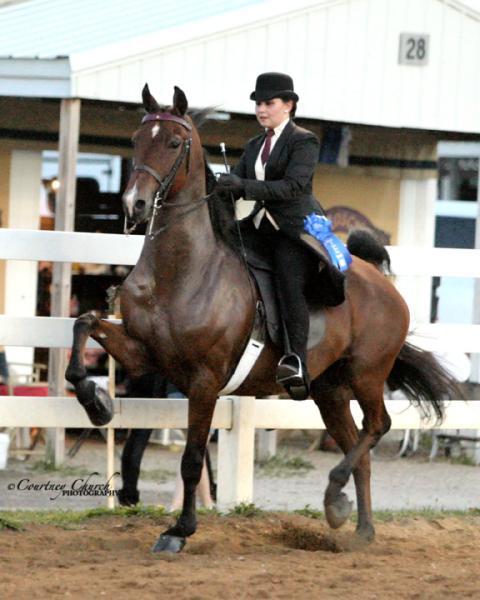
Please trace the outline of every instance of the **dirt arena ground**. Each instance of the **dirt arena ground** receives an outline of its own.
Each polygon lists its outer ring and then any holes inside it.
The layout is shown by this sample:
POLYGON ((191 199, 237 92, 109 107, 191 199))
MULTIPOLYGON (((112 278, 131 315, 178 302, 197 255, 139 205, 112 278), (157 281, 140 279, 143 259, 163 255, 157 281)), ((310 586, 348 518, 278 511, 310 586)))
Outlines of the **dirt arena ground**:
POLYGON ((377 524, 377 541, 364 547, 354 544, 354 524, 349 522, 343 531, 331 532, 323 521, 289 513, 264 513, 259 516, 222 516, 207 514, 201 516, 199 530, 180 555, 153 555, 148 551, 162 529, 172 517, 101 516, 65 525, 24 524, 21 531, 4 528, 0 532, 1 599, 54 598, 113 598, 117 600, 170 598, 178 600, 247 599, 385 599, 414 599, 479 598, 480 565, 478 550, 480 543, 480 511, 472 511, 468 516, 398 518, 377 524))
MULTIPOLYGON (((423 451, 408 459, 393 459, 397 445, 381 448, 373 459, 372 486, 374 509, 390 511, 376 514, 377 540, 366 547, 355 543, 353 520, 338 531, 331 531, 319 513, 329 470, 340 460, 339 454, 307 451, 308 442, 300 437, 279 450, 286 453, 271 472, 256 466, 254 505, 227 515, 204 513, 199 516, 199 528, 180 555, 153 555, 149 550, 159 535, 174 519, 156 506, 169 506, 180 454, 150 443, 142 467, 140 490, 145 507, 140 514, 128 512, 105 514, 105 497, 56 497, 51 492, 19 489, 18 482, 71 484, 98 469, 95 483, 105 481, 105 445, 100 439, 88 439, 77 455, 57 471, 44 470, 33 462, 11 459, 6 470, 0 472, 0 599, 60 598, 171 599, 179 600, 246 599, 409 599, 480 598, 480 562, 477 555, 480 544, 480 467, 440 458, 431 464, 423 451), (287 468, 291 457, 296 458, 294 470, 287 468), (88 518, 77 511, 90 510, 88 518)), ((350 483, 347 490, 353 500, 353 487, 350 483)), ((212 455, 216 462, 216 448, 213 444, 212 455)), ((68 438, 67 448, 76 440, 68 438)))

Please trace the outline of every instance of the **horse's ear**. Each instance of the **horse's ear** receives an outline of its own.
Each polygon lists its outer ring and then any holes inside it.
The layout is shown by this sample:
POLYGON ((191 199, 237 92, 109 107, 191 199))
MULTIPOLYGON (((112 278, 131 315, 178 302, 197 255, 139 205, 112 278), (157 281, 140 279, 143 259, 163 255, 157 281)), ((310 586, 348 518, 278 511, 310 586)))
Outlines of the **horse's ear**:
POLYGON ((155 99, 151 94, 147 83, 145 85, 142 91, 142 98, 144 107, 147 112, 151 113, 156 112, 160 112, 161 108, 155 99))
POLYGON ((179 116, 183 116, 186 114, 188 107, 188 102, 185 94, 179 87, 175 86, 174 87, 173 105, 173 109, 179 116))

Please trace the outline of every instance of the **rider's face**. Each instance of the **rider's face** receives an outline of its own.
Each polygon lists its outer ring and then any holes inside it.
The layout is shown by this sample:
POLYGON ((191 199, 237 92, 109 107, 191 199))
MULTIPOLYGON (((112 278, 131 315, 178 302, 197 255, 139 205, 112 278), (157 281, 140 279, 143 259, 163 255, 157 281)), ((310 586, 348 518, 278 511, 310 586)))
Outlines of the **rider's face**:
POLYGON ((259 123, 264 127, 273 129, 282 123, 287 118, 288 114, 292 108, 293 102, 290 100, 286 102, 279 98, 273 98, 271 100, 256 102, 256 116, 259 123))

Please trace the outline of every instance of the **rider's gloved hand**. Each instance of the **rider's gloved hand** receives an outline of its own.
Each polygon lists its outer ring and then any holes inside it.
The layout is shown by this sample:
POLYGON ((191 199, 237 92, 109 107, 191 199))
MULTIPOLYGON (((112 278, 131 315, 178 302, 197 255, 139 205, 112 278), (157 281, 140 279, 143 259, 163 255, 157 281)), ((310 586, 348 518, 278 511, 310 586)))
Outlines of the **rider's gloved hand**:
POLYGON ((244 181, 238 176, 234 174, 222 174, 219 179, 215 188, 216 192, 223 196, 227 196, 232 193, 236 200, 244 195, 244 181))

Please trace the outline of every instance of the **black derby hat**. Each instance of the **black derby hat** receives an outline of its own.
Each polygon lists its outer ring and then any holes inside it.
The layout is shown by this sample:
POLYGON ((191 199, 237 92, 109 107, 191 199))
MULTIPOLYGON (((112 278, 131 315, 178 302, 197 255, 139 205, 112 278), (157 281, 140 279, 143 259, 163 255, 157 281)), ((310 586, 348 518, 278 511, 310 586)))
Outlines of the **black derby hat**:
POLYGON ((279 97, 285 100, 291 100, 298 101, 299 97, 294 91, 294 87, 292 78, 286 74, 275 72, 268 72, 261 74, 257 77, 255 91, 250 94, 250 99, 259 102, 268 100, 279 97))

